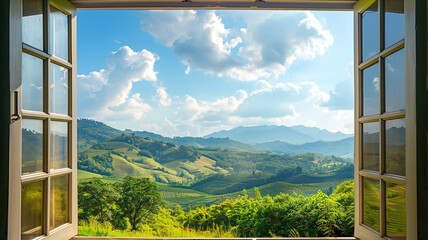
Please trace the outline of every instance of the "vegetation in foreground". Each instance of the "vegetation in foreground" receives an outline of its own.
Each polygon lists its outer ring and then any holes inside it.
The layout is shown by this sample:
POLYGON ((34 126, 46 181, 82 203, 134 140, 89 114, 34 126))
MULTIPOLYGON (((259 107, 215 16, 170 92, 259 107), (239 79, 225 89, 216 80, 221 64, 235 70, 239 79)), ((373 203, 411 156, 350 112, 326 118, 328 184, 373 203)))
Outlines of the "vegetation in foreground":
POLYGON ((320 191, 316 194, 309 197, 280 194, 274 197, 261 195, 257 188, 254 189, 255 196, 250 198, 244 189, 242 196, 233 199, 229 199, 219 204, 197 207, 186 212, 178 205, 173 209, 166 208, 157 189, 156 185, 148 179, 128 177, 121 181, 114 183, 108 183, 98 179, 80 182, 79 187, 79 235, 86 236, 170 237, 290 237, 306 236, 310 237, 333 236, 349 236, 353 235, 354 209, 354 189, 353 181, 346 181, 339 185, 330 196, 320 191))

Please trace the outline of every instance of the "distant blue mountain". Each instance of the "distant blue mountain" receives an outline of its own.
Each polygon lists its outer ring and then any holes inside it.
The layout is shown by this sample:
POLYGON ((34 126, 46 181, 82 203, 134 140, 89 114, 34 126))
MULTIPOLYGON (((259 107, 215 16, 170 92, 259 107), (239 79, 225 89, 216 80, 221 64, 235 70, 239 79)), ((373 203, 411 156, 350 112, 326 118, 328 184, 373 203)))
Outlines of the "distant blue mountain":
POLYGON ((354 150, 354 137, 350 137, 341 140, 333 141, 320 141, 302 144, 300 145, 295 145, 279 141, 261 143, 254 145, 258 148, 265 150, 270 151, 274 153, 281 154, 287 153, 288 154, 297 154, 309 152, 320 153, 326 155, 333 155, 341 157, 352 158, 354 150))
POLYGON ((289 127, 313 138, 317 141, 337 141, 343 139, 348 138, 353 136, 353 134, 346 134, 339 131, 337 132, 331 132, 327 130, 323 129, 320 129, 316 127, 308 127, 302 125, 298 125, 289 127))
POLYGON ((230 130, 224 130, 207 135, 206 138, 212 137, 215 138, 229 138, 233 140, 242 142, 244 143, 253 144, 279 141, 291 144, 301 144, 319 141, 335 141, 354 136, 351 134, 347 134, 340 132, 332 132, 314 127, 306 127, 301 125, 289 127, 286 126, 268 125, 263 126, 243 127, 244 126, 237 127, 230 130))

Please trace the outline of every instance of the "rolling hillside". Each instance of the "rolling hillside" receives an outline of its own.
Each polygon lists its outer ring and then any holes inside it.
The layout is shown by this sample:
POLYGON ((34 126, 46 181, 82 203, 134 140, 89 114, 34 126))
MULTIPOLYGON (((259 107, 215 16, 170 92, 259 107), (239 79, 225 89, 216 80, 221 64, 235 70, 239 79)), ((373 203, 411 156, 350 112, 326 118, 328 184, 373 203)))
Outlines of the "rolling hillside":
MULTIPOLYGON (((293 144, 278 140, 259 143, 254 144, 254 145, 233 140, 227 136, 223 138, 215 137, 172 137, 174 138, 165 137, 155 133, 144 131, 133 131, 129 129, 123 131, 112 128, 100 122, 86 119, 78 119, 78 150, 80 152, 97 144, 102 143, 119 136, 122 134, 134 134, 141 137, 173 144, 179 146, 209 147, 220 148, 239 151, 262 152, 268 151, 278 154, 298 154, 310 152, 321 153, 327 155, 333 155, 353 159, 353 137, 350 137, 335 141, 329 140, 349 136, 349 134, 344 134, 339 132, 335 133, 324 130, 302 126, 294 126, 289 128, 298 130, 303 132, 310 137, 306 139, 318 139, 325 135, 325 141, 317 140, 309 143, 297 144, 293 144)), ((281 134, 280 138, 285 138, 281 134)))
POLYGON ((78 122, 79 130, 79 136, 78 177, 80 181, 96 178, 114 182, 129 176, 149 178, 157 183, 163 198, 170 207, 179 204, 186 208, 219 203, 226 199, 233 198, 243 194, 242 190, 247 189, 249 194, 254 194, 254 187, 258 188, 263 195, 274 195, 281 193, 310 195, 316 193, 320 189, 327 193, 342 181, 353 178, 353 165, 345 159, 329 155, 348 151, 346 144, 352 145, 352 138, 341 140, 337 142, 318 142, 299 145, 294 145, 282 142, 266 143, 254 145, 243 143, 227 138, 207 138, 179 137, 169 138, 150 132, 126 130, 122 131, 112 128, 102 123, 81 118, 78 122), (328 155, 317 153, 299 153, 299 151, 318 151, 328 155), (335 150, 335 146, 343 146, 335 150))

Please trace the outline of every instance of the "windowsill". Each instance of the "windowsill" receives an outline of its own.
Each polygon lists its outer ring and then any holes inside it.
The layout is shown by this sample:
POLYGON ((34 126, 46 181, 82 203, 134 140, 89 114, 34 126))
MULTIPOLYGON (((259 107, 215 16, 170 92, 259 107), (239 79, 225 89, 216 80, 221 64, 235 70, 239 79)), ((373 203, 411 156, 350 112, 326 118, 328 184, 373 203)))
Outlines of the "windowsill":
POLYGON ((157 240, 181 240, 186 239, 197 240, 201 239, 202 240, 206 240, 208 239, 213 240, 217 239, 224 240, 265 240, 269 239, 276 240, 328 240, 326 239, 333 240, 357 240, 357 238, 353 237, 299 237, 293 238, 295 237, 279 238, 146 238, 142 237, 138 238, 128 237, 95 237, 79 236, 76 236, 70 240, 144 240, 152 240, 150 239, 157 240))

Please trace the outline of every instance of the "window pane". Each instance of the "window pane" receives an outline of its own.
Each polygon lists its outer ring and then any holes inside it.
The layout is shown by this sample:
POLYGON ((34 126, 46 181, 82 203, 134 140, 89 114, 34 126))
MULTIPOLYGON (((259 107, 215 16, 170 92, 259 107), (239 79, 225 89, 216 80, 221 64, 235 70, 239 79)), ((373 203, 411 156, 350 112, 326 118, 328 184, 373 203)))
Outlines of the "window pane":
POLYGON ((404 38, 404 0, 389 0, 385 2, 385 47, 388 47, 404 38))
POLYGON ((378 1, 375 1, 362 15, 362 59, 363 61, 379 52, 379 22, 378 5, 378 1))
POLYGON ((32 239, 39 236, 43 233, 42 227, 42 223, 43 213, 42 215, 43 207, 43 181, 38 181, 40 182, 36 182, 22 185, 21 200, 21 240, 27 240, 32 239))
POLYGON ((386 234, 389 238, 398 240, 405 239, 406 233, 406 185, 402 184, 387 183, 386 184, 386 234))
POLYGON ((379 184, 379 180, 363 177, 363 208, 363 212, 363 223, 368 226, 379 232, 380 221, 379 202, 380 197, 379 184))
POLYGON ((28 110, 43 111, 43 60, 25 53, 23 53, 22 56, 22 108, 28 110))
POLYGON ((23 119, 22 122, 22 174, 35 172, 43 170, 43 121, 39 120, 23 119))
POLYGON ((385 102, 386 112, 401 110, 405 109, 405 84, 404 53, 404 48, 385 58, 385 102))
POLYGON ((55 178, 52 178, 51 182, 50 191, 50 230, 51 230, 68 222, 68 175, 55 178))
POLYGON ((65 122, 58 122, 52 121, 51 124, 51 152, 51 169, 55 169, 64 168, 68 167, 68 151, 67 147, 68 139, 67 140, 68 134, 68 124, 65 122))
POLYGON ((363 71, 363 101, 364 99, 363 106, 363 113, 366 117, 368 115, 379 114, 379 101, 380 87, 379 68, 379 64, 376 64, 364 70, 363 71))
POLYGON ((23 42, 41 50, 43 50, 43 0, 23 0, 23 6, 22 29, 22 40, 23 42))
POLYGON ((363 169, 373 170, 375 171, 379 171, 379 125, 378 121, 373 123, 369 123, 363 124, 363 169))
POLYGON ((50 50, 52 54, 65 60, 68 60, 68 16, 54 7, 50 6, 50 50))
POLYGON ((405 164, 405 144, 406 140, 405 138, 406 132, 405 119, 398 119, 394 120, 390 120, 386 121, 386 129, 385 138, 386 144, 385 148, 386 154, 386 172, 403 176, 405 176, 406 167, 405 164))
POLYGON ((64 114, 68 114, 68 69, 62 67, 52 63, 50 68, 51 73, 50 92, 50 112, 64 114))

